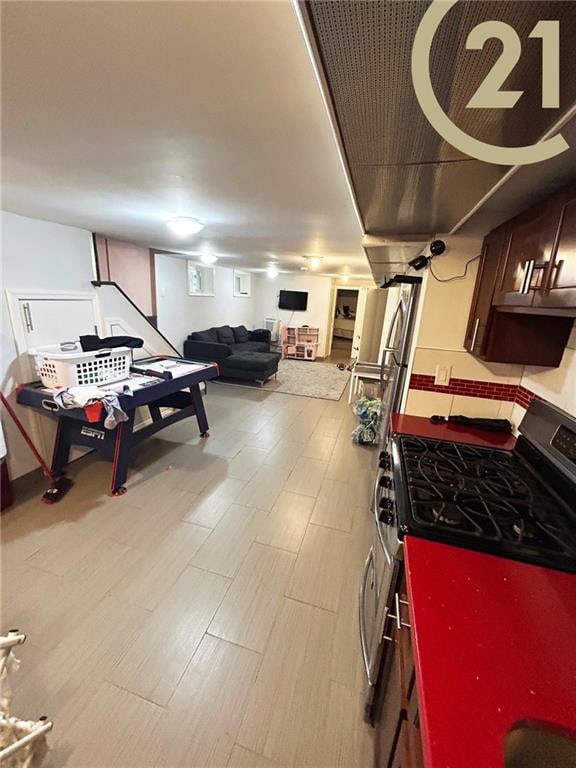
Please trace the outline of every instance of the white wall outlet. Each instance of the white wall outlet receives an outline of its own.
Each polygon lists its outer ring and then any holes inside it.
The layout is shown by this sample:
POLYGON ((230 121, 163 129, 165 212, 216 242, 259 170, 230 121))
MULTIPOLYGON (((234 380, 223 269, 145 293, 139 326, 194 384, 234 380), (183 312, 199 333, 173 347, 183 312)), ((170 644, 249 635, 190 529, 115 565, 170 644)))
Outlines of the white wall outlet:
POLYGON ((445 366, 437 365, 435 371, 435 377, 434 384, 442 386, 448 386, 450 382, 452 366, 445 366))

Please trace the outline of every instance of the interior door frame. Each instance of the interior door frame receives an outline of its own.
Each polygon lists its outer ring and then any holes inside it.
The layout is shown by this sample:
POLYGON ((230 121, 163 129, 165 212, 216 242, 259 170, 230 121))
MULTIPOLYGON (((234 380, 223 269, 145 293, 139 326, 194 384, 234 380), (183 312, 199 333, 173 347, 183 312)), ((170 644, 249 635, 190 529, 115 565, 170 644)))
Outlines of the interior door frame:
POLYGON ((337 300, 337 295, 339 290, 353 290, 358 292, 358 301, 360 297, 360 293, 363 289, 367 289, 371 286, 362 285, 332 284, 332 295, 330 305, 330 314, 327 326, 328 329, 326 351, 326 357, 330 356, 332 350, 333 336, 335 317, 335 311, 337 300))

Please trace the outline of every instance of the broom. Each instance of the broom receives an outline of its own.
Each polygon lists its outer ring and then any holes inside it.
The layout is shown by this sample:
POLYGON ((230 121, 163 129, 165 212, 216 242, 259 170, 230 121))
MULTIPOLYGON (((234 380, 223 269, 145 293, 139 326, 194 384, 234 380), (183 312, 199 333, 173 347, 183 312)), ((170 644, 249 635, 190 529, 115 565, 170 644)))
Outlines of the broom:
POLYGON ((45 492, 42 497, 42 502, 49 504, 58 503, 73 485, 73 481, 69 478, 63 475, 55 475, 50 469, 37 449, 14 411, 2 392, 0 392, 0 400, 24 439, 41 468, 44 475, 50 482, 50 486, 45 492))

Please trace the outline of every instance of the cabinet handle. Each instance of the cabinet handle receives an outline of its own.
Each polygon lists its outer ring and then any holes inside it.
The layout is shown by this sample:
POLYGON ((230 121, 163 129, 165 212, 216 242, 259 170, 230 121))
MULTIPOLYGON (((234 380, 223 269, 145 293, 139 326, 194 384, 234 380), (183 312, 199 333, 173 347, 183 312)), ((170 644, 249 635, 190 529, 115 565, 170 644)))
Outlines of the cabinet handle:
POLYGON ((549 262, 537 263, 533 260, 527 260, 525 268, 524 277, 522 283, 522 287, 519 293, 527 294, 531 291, 547 290, 549 286, 555 266, 551 266, 546 280, 546 284, 542 286, 532 286, 532 279, 535 271, 547 272, 549 262))
POLYGON ((400 604, 408 605, 407 601, 400 598, 399 594, 395 593, 394 599, 395 605, 396 615, 388 614, 390 618, 395 620, 397 629, 400 630, 404 627, 404 628, 411 629, 411 624, 402 620, 401 613, 400 604))
POLYGON ((475 322, 473 334, 471 344, 470 351, 473 352, 475 347, 476 340, 479 327, 480 318, 478 317, 477 317, 475 322))
POLYGON ((524 270, 524 274, 521 288, 520 293, 524 294, 528 294, 530 292, 533 273, 535 265, 535 261, 532 259, 525 262, 524 270))
POLYGON ((561 269, 564 264, 564 260, 559 260, 551 265, 548 277, 544 290, 550 290, 555 288, 558 278, 561 269))
POLYGON ((22 304, 22 306, 24 317, 27 332, 33 332, 34 328, 31 315, 30 306, 28 302, 22 304))

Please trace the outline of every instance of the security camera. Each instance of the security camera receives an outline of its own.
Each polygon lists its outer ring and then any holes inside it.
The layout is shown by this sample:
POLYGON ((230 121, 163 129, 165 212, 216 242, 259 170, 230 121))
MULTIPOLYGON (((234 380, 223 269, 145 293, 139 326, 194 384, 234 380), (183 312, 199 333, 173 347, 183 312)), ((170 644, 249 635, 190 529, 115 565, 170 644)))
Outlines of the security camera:
POLYGON ((446 250, 446 245, 444 241, 440 240, 434 240, 428 247, 429 253, 430 255, 421 254, 408 262, 409 266, 414 268, 417 271, 425 268, 433 257, 440 255, 446 250))
POLYGON ((444 241, 440 240, 436 240, 431 243, 429 247, 431 256, 437 256, 442 254, 446 249, 446 245, 444 241))

